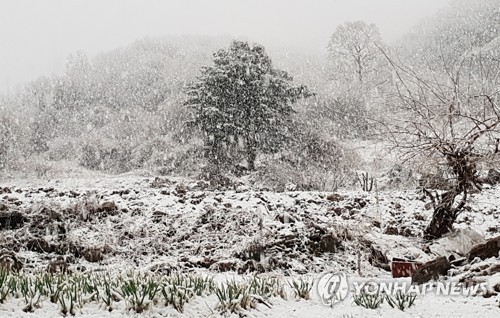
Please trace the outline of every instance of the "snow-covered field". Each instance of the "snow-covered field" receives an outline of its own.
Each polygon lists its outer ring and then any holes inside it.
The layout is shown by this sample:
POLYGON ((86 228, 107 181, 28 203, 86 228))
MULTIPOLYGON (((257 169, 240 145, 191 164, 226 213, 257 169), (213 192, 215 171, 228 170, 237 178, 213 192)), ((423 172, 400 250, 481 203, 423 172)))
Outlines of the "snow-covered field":
POLYGON ((116 1, 0 1, 0 70, 0 318, 7 317, 287 317, 500 317, 500 9, 500 0, 430 0, 244 1, 116 1))
MULTIPOLYGON (((357 306, 347 300, 343 303, 335 305, 333 308, 323 305, 319 299, 313 298, 309 300, 295 300, 287 301, 277 298, 271 300, 272 308, 260 304, 256 309, 243 312, 242 317, 274 317, 287 318, 318 317, 360 318, 365 317, 395 317, 408 318, 420 317, 424 318, 433 317, 462 317, 466 318, 483 317, 498 317, 499 310, 498 305, 494 300, 481 298, 459 298, 433 297, 429 296, 417 300, 416 305, 405 311, 391 308, 385 304, 379 309, 372 310, 357 306)), ((89 304, 76 313, 77 317, 200 317, 219 317, 219 313, 213 309, 217 303, 217 298, 213 295, 206 298, 196 298, 191 302, 187 304, 183 314, 179 313, 170 307, 155 307, 151 310, 138 314, 126 310, 123 301, 112 313, 101 309, 95 304, 89 304)), ((42 308, 36 309, 35 313, 25 313, 20 310, 20 299, 14 299, 0 306, 0 316, 5 317, 31 317, 35 315, 39 317, 60 317, 58 306, 49 302, 45 302, 42 308)), ((235 313, 234 317, 239 317, 235 313)))
MULTIPOLYGON (((254 275, 279 278, 285 281, 301 278, 312 280, 322 273, 341 272, 359 278, 391 279, 387 261, 376 257, 374 251, 378 251, 387 258, 404 257, 424 262, 435 258, 443 248, 421 240, 421 234, 433 211, 425 207, 426 202, 416 190, 375 192, 343 191, 334 194, 317 192, 276 192, 263 191, 241 184, 230 190, 212 191, 203 182, 164 177, 123 175, 114 177, 98 176, 47 180, 31 179, 5 179, 0 182, 2 216, 18 210, 26 219, 15 229, 3 229, 0 233, 1 247, 16 252, 25 272, 45 271, 51 260, 58 255, 65 255, 70 268, 74 273, 107 272, 118 274, 127 271, 175 272, 194 273, 213 276, 217 282, 248 278, 254 275)), ((255 309, 241 312, 244 316, 257 317, 493 317, 500 314, 499 297, 434 296, 430 294, 418 297, 415 305, 404 312, 384 304, 378 309, 366 309, 356 305, 349 299, 330 307, 323 304, 313 287, 310 300, 298 300, 289 292, 290 299, 270 298, 271 308, 260 304, 255 309)), ((471 228, 486 239, 498 235, 500 210, 496 209, 500 198, 500 189, 493 187, 475 195, 457 223, 457 228, 471 228)), ((215 295, 195 298, 187 304, 183 315, 170 307, 154 306, 140 315, 148 317, 204 317, 221 315, 216 309, 218 301, 215 295)), ((59 315, 59 306, 46 301, 33 313, 23 313, 24 299, 12 298, 0 305, 0 317, 30 317, 34 315, 53 317, 59 315)), ((124 302, 118 302, 112 312, 99 309, 97 303, 88 303, 75 313, 83 317, 110 317, 133 316, 133 312, 126 310, 124 302)), ((458 279, 474 272, 471 266, 453 269, 453 279, 458 279)), ((500 263, 499 258, 493 258, 474 265, 487 267, 500 263)), ((492 286, 499 280, 499 273, 487 278, 492 286)))

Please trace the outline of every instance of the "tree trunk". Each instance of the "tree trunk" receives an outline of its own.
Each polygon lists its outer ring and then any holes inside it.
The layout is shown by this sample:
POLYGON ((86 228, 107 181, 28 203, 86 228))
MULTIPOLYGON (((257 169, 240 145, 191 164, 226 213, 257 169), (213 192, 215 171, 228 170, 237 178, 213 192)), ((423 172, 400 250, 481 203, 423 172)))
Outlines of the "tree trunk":
POLYGON ((362 83, 363 81, 363 68, 360 55, 358 56, 356 60, 357 67, 356 74, 357 72, 359 82, 362 83))
POLYGON ((255 169, 255 167, 256 153, 254 149, 251 148, 247 150, 247 158, 248 170, 250 171, 254 171, 255 169))
POLYGON ((442 194, 439 204, 435 207, 432 219, 430 223, 424 231, 424 239, 436 239, 441 237, 449 232, 453 229, 453 225, 459 213, 465 205, 467 198, 467 187, 459 185, 454 189, 442 194), (463 193, 463 196, 459 204, 455 207, 453 206, 456 197, 463 193))
POLYGON ((257 143, 253 135, 248 134, 245 139, 246 151, 247 159, 246 157, 247 163, 247 167, 249 171, 254 171, 255 169, 255 162, 257 154, 257 143))
POLYGON ((454 209, 450 207, 446 207, 438 206, 434 211, 432 219, 430 223, 426 228, 424 232, 424 239, 430 240, 439 238, 451 231, 456 218, 456 214, 454 209))
POLYGON ((221 141, 213 139, 215 140, 207 140, 205 148, 205 155, 208 160, 208 168, 210 176, 220 174, 221 166, 223 163, 223 151, 221 141))
POLYGON ((477 178, 477 173, 476 166, 471 157, 471 152, 456 152, 446 156, 448 165, 453 171, 457 179, 456 184, 453 190, 443 193, 439 203, 435 208, 431 222, 425 230, 424 235, 424 239, 434 239, 439 238, 451 231, 458 214, 465 205, 467 198, 468 191, 467 189, 472 186, 479 188, 477 178), (463 193, 463 196, 459 204, 455 207, 453 206, 456 197, 463 193))

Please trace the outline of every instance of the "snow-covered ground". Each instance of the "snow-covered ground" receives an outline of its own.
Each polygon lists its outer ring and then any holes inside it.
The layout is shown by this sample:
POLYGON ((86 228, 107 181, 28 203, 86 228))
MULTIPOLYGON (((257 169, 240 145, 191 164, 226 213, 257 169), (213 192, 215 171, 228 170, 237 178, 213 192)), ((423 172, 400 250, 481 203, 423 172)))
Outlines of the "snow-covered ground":
MULTIPOLYGON (((486 299, 478 297, 471 298, 455 297, 441 297, 427 296, 416 301, 416 305, 404 311, 391 308, 385 303, 378 309, 367 309, 354 305, 348 300, 333 307, 323 305, 319 299, 315 298, 308 300, 285 300, 277 298, 271 300, 272 308, 260 304, 256 309, 244 312, 244 317, 271 317, 288 318, 321 317, 357 318, 368 317, 426 318, 431 317, 461 317, 465 318, 484 317, 498 317, 499 312, 498 303, 491 299, 486 299)), ((112 312, 100 309, 97 304, 89 304, 76 313, 76 317, 153 317, 157 318, 164 317, 217 317, 221 315, 214 309, 217 303, 217 298, 213 295, 206 298, 199 297, 187 304, 183 315, 170 307, 155 307, 151 310, 138 314, 126 310, 123 302, 112 312)), ((60 317, 58 306, 49 302, 45 302, 42 308, 36 309, 35 313, 25 313, 20 310, 22 301, 18 299, 13 299, 0 306, 0 313, 1 317, 46 317, 60 317)))
MULTIPOLYGON (((242 184, 226 191, 211 191, 204 182, 175 178, 131 175, 97 176, 46 180, 34 179, 5 179, 0 182, 2 213, 19 211, 28 219, 20 228, 0 230, 0 242, 4 248, 15 251, 24 264, 24 271, 43 271, 56 254, 74 255, 67 260, 73 272, 107 271, 116 273, 128 270, 193 272, 213 275, 218 282, 257 275, 276 277, 286 280, 301 277, 312 279, 325 272, 344 272, 353 277, 364 278, 390 279, 391 275, 379 260, 373 258, 373 248, 389 258, 405 257, 424 262, 437 257, 420 236, 432 213, 426 206, 426 202, 416 190, 371 192, 355 191, 340 191, 336 193, 306 192, 276 192, 261 191, 242 184), (86 254, 90 250, 98 250, 97 261, 86 254), (330 241, 323 241, 327 235, 334 238, 330 241)), ((499 297, 426 296, 418 297, 415 305, 403 312, 383 304, 380 309, 366 309, 353 304, 351 298, 331 307, 323 305, 313 287, 310 300, 271 298, 272 308, 259 304, 256 309, 243 312, 249 317, 494 317, 500 314, 499 297)), ((457 228, 470 228, 486 238, 498 236, 500 211, 496 208, 500 198, 500 188, 490 187, 474 196, 457 222, 457 228)), ((218 316, 216 296, 197 297, 187 304, 183 315, 171 307, 155 306, 140 315, 147 317, 199 317, 218 316)), ((111 317, 134 316, 121 302, 111 313, 99 308, 97 304, 89 303, 76 312, 79 317, 111 317)), ((8 299, 0 308, 0 317, 32 317, 33 313, 23 313, 22 299, 8 299)), ((44 317, 59 316, 59 307, 47 301, 34 314, 44 317)), ((500 258, 483 261, 488 264, 499 264, 500 258)), ((457 268, 457 278, 466 273, 457 268)), ((492 282, 500 281, 498 274, 494 274, 492 282)))

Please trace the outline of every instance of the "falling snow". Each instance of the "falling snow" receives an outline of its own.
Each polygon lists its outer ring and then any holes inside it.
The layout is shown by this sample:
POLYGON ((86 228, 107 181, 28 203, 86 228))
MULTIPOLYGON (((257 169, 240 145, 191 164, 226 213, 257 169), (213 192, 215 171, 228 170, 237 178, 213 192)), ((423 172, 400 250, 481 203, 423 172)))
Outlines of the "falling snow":
MULTIPOLYGON (((318 317, 337 315, 344 317, 492 317, 500 315, 500 254, 472 258, 471 241, 452 241, 461 233, 471 233, 482 243, 499 236, 500 165, 500 0, 455 0, 403 30, 396 40, 387 39, 385 25, 358 17, 335 22, 323 40, 324 45, 299 51, 274 45, 266 38, 225 35, 138 36, 131 43, 94 52, 75 50, 65 58, 64 70, 39 76, 2 92, 0 101, 0 273, 4 273, 13 254, 23 263, 23 273, 45 272, 53 260, 61 256, 74 273, 106 272, 115 276, 126 270, 150 272, 164 270, 213 276, 218 284, 257 276, 279 278, 289 283, 298 278, 314 280, 320 273, 341 271, 357 278, 391 280, 391 259, 403 258, 424 263, 445 255, 452 265, 431 279, 488 283, 488 295, 437 299, 425 296, 403 313, 385 303, 378 310, 367 309, 347 301, 332 308, 324 305, 313 288, 309 299, 270 298, 253 309, 238 309, 233 315, 260 317, 318 317), (86 252, 99 250, 97 261, 86 252)), ((218 314, 220 300, 213 294, 192 299, 183 314, 154 300, 147 312, 153 317, 204 317, 218 314)), ((119 301, 112 313, 103 310, 97 301, 80 305, 77 317, 128 316, 128 303, 119 301)), ((30 317, 22 309, 26 300, 13 295, 0 304, 0 317, 30 317)), ((59 316, 60 306, 48 301, 34 313, 43 317, 59 316)))

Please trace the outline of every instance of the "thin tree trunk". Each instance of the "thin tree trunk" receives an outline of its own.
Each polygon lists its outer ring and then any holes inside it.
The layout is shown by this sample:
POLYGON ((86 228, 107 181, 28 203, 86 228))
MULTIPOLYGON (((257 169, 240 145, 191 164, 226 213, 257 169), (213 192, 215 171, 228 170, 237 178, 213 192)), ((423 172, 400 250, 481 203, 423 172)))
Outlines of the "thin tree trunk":
POLYGON ((247 157, 248 169, 250 171, 254 171, 255 169, 255 167, 256 153, 254 149, 248 149, 247 153, 247 157))
POLYGON ((247 167, 249 171, 254 171, 255 169, 255 162, 257 154, 256 144, 257 144, 253 136, 249 134, 248 134, 245 139, 246 140, 245 144, 246 142, 247 167))
POLYGON ((459 186, 458 188, 445 193, 441 197, 441 201, 435 208, 431 222, 426 228, 424 232, 424 239, 436 239, 441 237, 448 233, 453 229, 453 225, 459 213, 465 205, 467 198, 467 190, 465 187, 461 191, 459 186), (463 193, 463 197, 460 203, 455 207, 452 206, 456 198, 459 194, 463 193))

